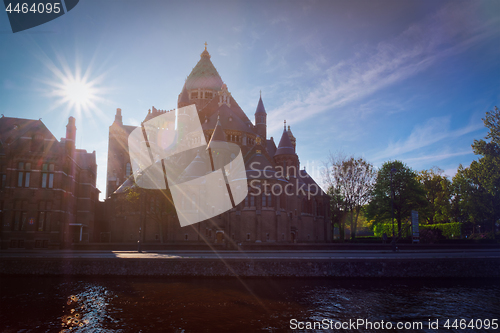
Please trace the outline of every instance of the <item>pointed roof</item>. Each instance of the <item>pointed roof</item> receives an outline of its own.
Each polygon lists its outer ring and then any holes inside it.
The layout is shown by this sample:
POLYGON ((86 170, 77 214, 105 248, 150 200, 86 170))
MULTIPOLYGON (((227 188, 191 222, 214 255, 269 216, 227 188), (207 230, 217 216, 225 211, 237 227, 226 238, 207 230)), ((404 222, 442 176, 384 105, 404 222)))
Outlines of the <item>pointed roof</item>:
POLYGON ((40 119, 36 120, 19 118, 5 117, 0 117, 0 139, 3 143, 8 144, 30 134, 39 133, 43 135, 44 139, 54 140, 57 141, 57 140, 40 119))
POLYGON ((210 55, 207 50, 205 45, 205 50, 201 54, 201 58, 192 71, 186 80, 185 86, 187 90, 191 90, 200 88, 205 89, 209 89, 213 90, 220 91, 223 84, 223 82, 219 74, 210 59, 210 55))
POLYGON ((265 115, 267 114, 265 110, 261 96, 260 96, 257 108, 255 114, 255 115, 259 114, 263 114, 265 115))
POLYGON ((209 147, 210 147, 212 142, 214 141, 227 142, 224 131, 223 132, 222 126, 220 120, 220 115, 218 115, 218 117, 216 125, 208 146, 209 147))
POLYGON ((234 111, 225 104, 222 104, 218 109, 216 113, 207 118, 206 122, 201 125, 204 130, 215 129, 217 122, 220 122, 223 128, 227 130, 235 130, 243 132, 253 133, 253 130, 248 127, 238 116, 234 111))
POLYGON ((186 88, 186 84, 184 84, 179 100, 179 104, 183 103, 184 104, 188 104, 190 103, 189 96, 188 92, 186 88))
POLYGON ((310 186, 305 187, 307 191, 314 186, 317 186, 321 192, 320 196, 321 195, 325 195, 326 194, 323 190, 312 177, 308 174, 306 170, 305 169, 303 170, 299 170, 299 181, 300 181, 310 186))
POLYGON ((276 152, 277 148, 274 141, 273 137, 269 138, 271 139, 266 140, 266 148, 270 156, 274 156, 276 152))
POLYGON ((275 156, 282 155, 295 155, 294 148, 286 129, 286 122, 285 120, 285 125, 283 133, 276 152, 275 156))

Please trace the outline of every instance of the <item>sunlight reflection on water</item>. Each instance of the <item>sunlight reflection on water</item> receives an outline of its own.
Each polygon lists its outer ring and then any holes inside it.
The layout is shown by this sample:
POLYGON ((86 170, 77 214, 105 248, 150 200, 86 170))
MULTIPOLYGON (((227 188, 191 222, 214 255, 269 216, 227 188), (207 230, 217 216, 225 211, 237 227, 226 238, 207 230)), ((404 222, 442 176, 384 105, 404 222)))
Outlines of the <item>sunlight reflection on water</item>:
POLYGON ((111 278, 27 277, 2 277, 1 290, 0 332, 171 332, 236 332, 261 330, 270 331, 289 329, 290 319, 295 318, 300 321, 320 321, 324 319, 339 321, 361 318, 373 321, 396 321, 426 322, 430 319, 477 318, 498 318, 500 314, 500 286, 498 281, 476 279, 472 280, 360 279, 343 280, 333 279, 244 279, 246 287, 235 279, 188 279, 130 278, 115 277, 111 278), (34 314, 26 319, 26 311, 34 314))
MULTIPOLYGON (((107 306, 109 306, 108 300, 112 297, 112 293, 104 287, 91 284, 84 284, 84 291, 77 294, 69 296, 66 305, 62 305, 64 314, 61 318, 61 324, 62 330, 59 332, 83 332, 94 331, 104 328, 108 322, 117 322, 107 314, 107 306)), ((107 332, 113 332, 113 330, 106 329, 107 332)))

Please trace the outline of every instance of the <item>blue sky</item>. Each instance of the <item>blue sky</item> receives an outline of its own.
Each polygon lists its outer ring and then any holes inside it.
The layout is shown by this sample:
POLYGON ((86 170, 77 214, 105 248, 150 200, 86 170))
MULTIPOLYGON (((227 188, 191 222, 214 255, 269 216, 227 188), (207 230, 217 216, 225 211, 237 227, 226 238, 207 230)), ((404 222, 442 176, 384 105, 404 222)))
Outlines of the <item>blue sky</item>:
POLYGON ((302 166, 315 175, 331 151, 362 156, 378 167, 386 160, 400 159, 416 170, 438 166, 452 177, 460 163, 467 166, 475 157, 469 145, 486 134, 481 118, 496 105, 500 106, 500 2, 496 1, 226 1, 105 1, 82 0, 73 10, 57 19, 37 27, 12 34, 6 13, 0 15, 0 111, 4 116, 41 119, 58 139, 64 136, 67 119, 72 114, 77 120, 77 147, 97 152, 99 189, 104 193, 107 158, 108 131, 118 107, 122 109, 124 124, 138 125, 152 106, 161 109, 174 109, 185 79, 197 62, 206 42, 214 64, 233 96, 252 120, 261 90, 268 117, 268 135, 280 140, 284 118, 297 138, 297 148, 302 166), (80 107, 68 100, 65 86, 82 80, 92 87, 91 103, 80 107))

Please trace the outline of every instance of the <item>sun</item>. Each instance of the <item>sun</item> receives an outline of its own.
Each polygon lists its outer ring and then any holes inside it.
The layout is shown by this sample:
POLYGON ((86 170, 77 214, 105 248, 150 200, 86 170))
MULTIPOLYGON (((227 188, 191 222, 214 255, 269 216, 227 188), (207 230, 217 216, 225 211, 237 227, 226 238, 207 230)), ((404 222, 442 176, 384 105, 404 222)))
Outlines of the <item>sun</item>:
POLYGON ((65 104, 71 110, 75 111, 78 116, 82 113, 89 114, 95 107, 95 103, 98 99, 96 85, 95 87, 95 82, 87 80, 87 76, 80 76, 78 69, 75 74, 67 71, 64 76, 61 77, 61 81, 57 84, 54 90, 54 94, 59 98, 59 104, 65 104))
POLYGON ((81 106, 86 105, 89 101, 93 99, 94 97, 92 93, 92 87, 88 83, 81 81, 72 80, 72 81, 66 83, 65 87, 63 87, 66 99, 71 103, 75 104, 79 104, 81 106))
POLYGON ((100 110, 100 106, 109 100, 105 96, 109 91, 109 87, 103 86, 103 81, 107 73, 102 71, 99 75, 93 75, 91 66, 84 69, 77 62, 71 67, 64 59, 57 64, 48 59, 44 63, 52 73, 54 77, 41 80, 45 85, 44 90, 47 96, 54 98, 54 102, 51 106, 51 110, 56 110, 63 106, 66 114, 75 114, 77 117, 82 115, 91 119, 97 118, 106 120, 104 113, 100 110))

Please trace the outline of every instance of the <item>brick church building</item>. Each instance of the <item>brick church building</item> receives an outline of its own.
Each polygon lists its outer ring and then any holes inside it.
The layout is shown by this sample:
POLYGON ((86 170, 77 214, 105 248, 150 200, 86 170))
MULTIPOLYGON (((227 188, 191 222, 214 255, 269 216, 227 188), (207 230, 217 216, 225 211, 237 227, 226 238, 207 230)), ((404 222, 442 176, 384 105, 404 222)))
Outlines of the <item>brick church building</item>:
POLYGON ((70 116, 66 128, 66 137, 58 141, 41 120, 34 120, 1 116, 0 121, 0 243, 1 249, 12 248, 56 248, 65 247, 74 242, 92 242, 96 203, 98 199, 99 191, 96 187, 97 168, 95 151, 90 153, 82 149, 76 149, 75 144, 76 131, 75 118, 70 116))
MULTIPOLYGON (((239 145, 245 164, 249 194, 246 198, 231 209, 215 217, 189 226, 181 227, 174 212, 166 213, 159 219, 153 219, 148 212, 155 199, 152 193, 149 197, 146 191, 142 191, 141 205, 136 208, 128 207, 126 197, 133 184, 132 168, 128 147, 128 136, 138 127, 125 125, 122 119, 122 109, 117 109, 114 121, 109 130, 106 200, 99 209, 98 226, 99 241, 113 243, 136 242, 139 236, 142 242, 235 244, 240 243, 261 243, 265 242, 284 243, 329 242, 332 238, 331 224, 328 217, 329 199, 304 169, 300 169, 299 157, 296 152, 297 141, 290 129, 285 127, 277 145, 272 137, 267 138, 267 115, 262 98, 258 99, 253 123, 233 97, 212 63, 210 55, 205 46, 200 59, 187 78, 178 97, 178 109, 195 103, 206 142, 216 140, 230 142, 239 145)), ((188 173, 210 162, 197 156, 186 169, 188 173)), ((144 122, 172 111, 159 110, 154 107, 145 116, 144 122)))

